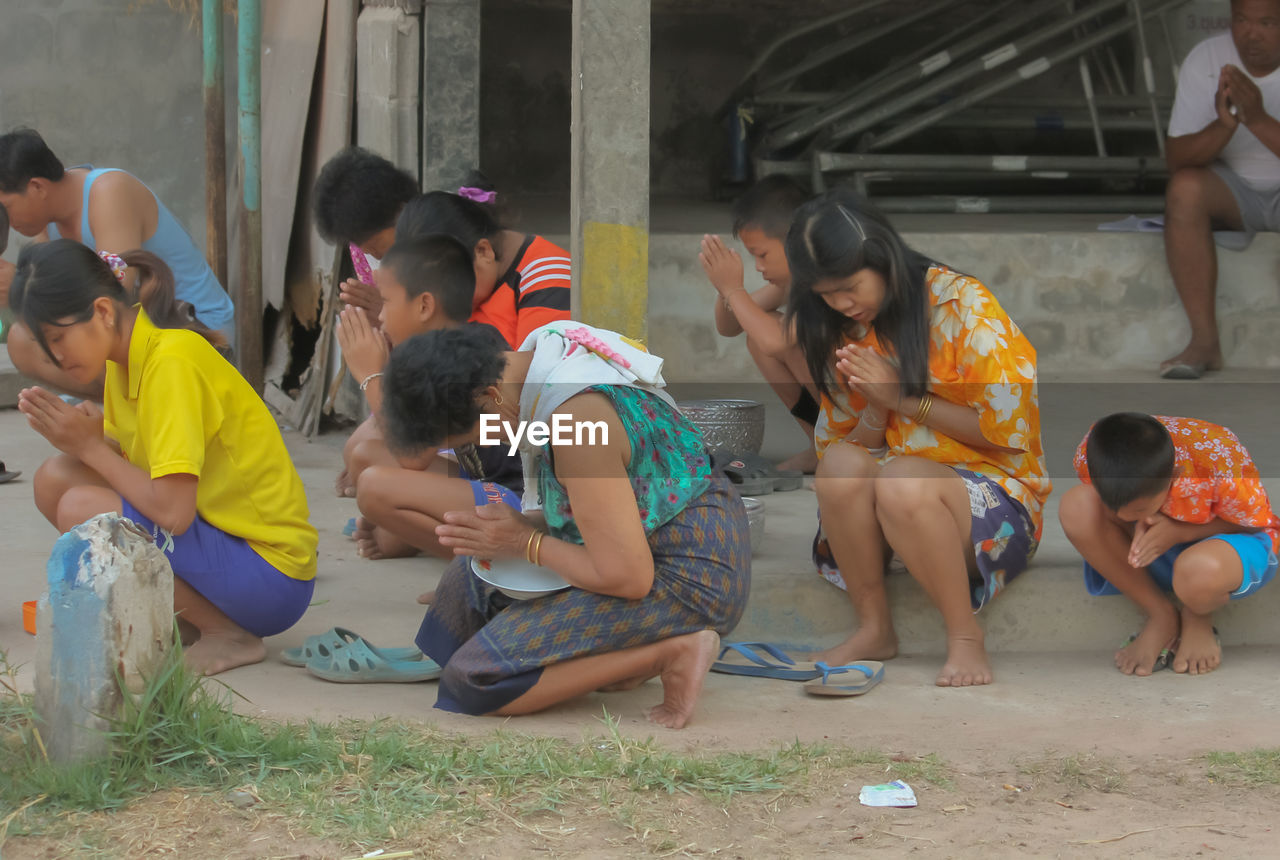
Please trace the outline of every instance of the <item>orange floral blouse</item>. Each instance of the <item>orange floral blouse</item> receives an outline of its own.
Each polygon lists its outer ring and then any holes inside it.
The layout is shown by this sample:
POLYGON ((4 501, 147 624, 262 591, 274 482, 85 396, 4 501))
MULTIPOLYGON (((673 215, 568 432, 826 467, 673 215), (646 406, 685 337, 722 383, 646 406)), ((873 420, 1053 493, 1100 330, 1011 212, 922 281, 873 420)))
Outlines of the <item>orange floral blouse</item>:
MULTIPOLYGON (((1014 451, 979 451, 896 413, 890 414, 885 433, 887 452, 879 458, 882 464, 900 456, 914 456, 979 473, 992 479, 1026 508, 1034 523, 1037 542, 1042 533, 1043 506, 1052 489, 1043 454, 1040 432, 1035 349, 985 286, 974 278, 932 265, 925 276, 934 303, 930 322, 929 390, 935 397, 971 407, 978 412, 983 436, 994 444, 1014 451)), ((814 436, 819 457, 830 443, 845 440, 855 431, 866 400, 846 385, 839 385, 836 400, 825 396, 814 436)), ((879 343, 873 330, 852 342, 893 358, 879 343)))
MULTIPOLYGON (((1170 432, 1175 448, 1174 480, 1161 511, 1174 520, 1194 524, 1205 524, 1217 518, 1239 525, 1258 528, 1266 532, 1271 539, 1273 552, 1280 553, 1280 520, 1272 510, 1267 493, 1261 482, 1258 468, 1237 436, 1229 429, 1200 419, 1154 416, 1170 432)), ((1082 483, 1090 483, 1086 454, 1087 435, 1077 448, 1074 460, 1075 470, 1082 483)))

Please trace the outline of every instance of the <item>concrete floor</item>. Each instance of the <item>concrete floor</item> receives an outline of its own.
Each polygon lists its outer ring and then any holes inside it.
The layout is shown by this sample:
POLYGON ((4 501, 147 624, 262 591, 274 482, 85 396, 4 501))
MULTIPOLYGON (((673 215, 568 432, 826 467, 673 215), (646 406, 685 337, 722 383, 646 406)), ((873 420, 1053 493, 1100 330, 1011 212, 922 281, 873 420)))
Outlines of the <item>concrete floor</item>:
MULTIPOLYGON (((661 696, 654 682, 629 693, 592 695, 541 715, 515 720, 509 729, 575 738, 596 728, 602 707, 620 719, 623 732, 696 747, 752 750, 795 739, 843 741, 852 745, 940 753, 961 766, 1048 748, 1139 755, 1186 751, 1280 745, 1280 650, 1272 622, 1280 590, 1253 598, 1251 613, 1232 622, 1229 641, 1265 641, 1268 645, 1228 648, 1223 668, 1207 677, 1191 678, 1164 673, 1145 680, 1122 677, 1110 665, 1110 653, 1130 629, 1122 603, 1086 617, 1063 616, 1057 595, 1069 585, 1034 570, 995 603, 1040 608, 1016 635, 996 629, 998 615, 983 613, 994 638, 1022 644, 994 652, 997 685, 983 690, 943 691, 930 685, 940 660, 935 656, 905 656, 889 663, 885 684, 863 700, 814 700, 794 684, 711 674, 695 724, 679 735, 654 728, 642 716, 661 696), (1058 626, 1087 631, 1071 648, 1034 647, 1037 628, 1051 628, 1051 611, 1059 614, 1058 626), (1237 636, 1243 627, 1262 638, 1237 636)), ((314 606, 294 630, 268 640, 268 661, 220 676, 245 699, 236 706, 253 713, 288 719, 385 716, 429 722, 452 731, 488 731, 496 722, 433 711, 434 685, 332 685, 277 662, 278 652, 336 624, 365 633, 381 645, 410 643, 422 613, 413 597, 435 583, 443 562, 420 559, 368 562, 358 558, 340 528, 355 511, 354 503, 331 495, 341 438, 327 435, 312 443, 287 432, 320 535, 320 570, 314 606)), ((21 481, 0 487, 0 534, 5 574, 0 581, 0 644, 25 688, 31 687, 35 640, 21 630, 19 604, 41 593, 53 531, 32 507, 29 477, 50 449, 13 410, 0 411, 0 458, 26 473, 21 481)), ((1123 386, 1097 386, 1088 402, 1061 400, 1046 390, 1046 441, 1058 464, 1092 417, 1119 404, 1221 417, 1239 428, 1270 476, 1280 475, 1280 442, 1273 396, 1245 396, 1237 386, 1256 384, 1230 376, 1224 383, 1188 386, 1144 385, 1145 398, 1126 393, 1123 386)), ((804 490, 767 497, 777 513, 770 521, 768 545, 757 561, 755 604, 777 600, 787 586, 839 612, 844 596, 818 580, 806 563, 815 498, 804 490)), ((765 453, 775 455, 790 451, 795 441, 779 409, 771 409, 765 453)), ((1067 562, 1059 529, 1050 521, 1042 551, 1067 562)), ((921 606, 906 623, 937 633, 937 617, 921 606)), ((1069 584, 1078 605, 1085 602, 1077 578, 1069 584)))

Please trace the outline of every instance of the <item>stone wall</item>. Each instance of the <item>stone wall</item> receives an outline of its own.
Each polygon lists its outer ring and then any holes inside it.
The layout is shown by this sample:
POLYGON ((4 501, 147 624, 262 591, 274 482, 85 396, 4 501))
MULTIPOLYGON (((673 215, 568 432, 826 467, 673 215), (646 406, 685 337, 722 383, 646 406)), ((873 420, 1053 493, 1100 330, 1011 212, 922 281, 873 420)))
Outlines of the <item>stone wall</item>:
MULTIPOLYGON (((86 162, 129 170, 147 183, 183 223, 201 248, 204 242, 204 144, 202 94, 202 49, 199 25, 159 0, 3 0, 0 16, 0 131, 22 126, 36 127, 67 166, 86 162)), ((234 25, 228 26, 230 48, 234 51, 234 25)), ((234 83, 227 90, 234 107, 234 83)), ((228 63, 234 71, 234 53, 228 63)))
MULTIPOLYGON (((1041 372, 1073 378, 1096 378, 1099 370, 1151 368, 1183 347, 1190 332, 1169 277, 1160 234, 1138 234, 1063 232, 905 232, 904 239, 915 248, 986 283, 1037 349, 1041 372)), ((666 377, 673 382, 753 380, 758 376, 742 338, 719 338, 711 321, 711 290, 696 260, 697 235, 653 234, 650 249, 650 349, 667 359, 666 377)), ((1247 252, 1220 252, 1219 320, 1226 362, 1233 367, 1280 368, 1280 345, 1274 334, 1280 327, 1280 234, 1261 234, 1247 252)), ((970 228, 981 225, 968 218, 970 228)))

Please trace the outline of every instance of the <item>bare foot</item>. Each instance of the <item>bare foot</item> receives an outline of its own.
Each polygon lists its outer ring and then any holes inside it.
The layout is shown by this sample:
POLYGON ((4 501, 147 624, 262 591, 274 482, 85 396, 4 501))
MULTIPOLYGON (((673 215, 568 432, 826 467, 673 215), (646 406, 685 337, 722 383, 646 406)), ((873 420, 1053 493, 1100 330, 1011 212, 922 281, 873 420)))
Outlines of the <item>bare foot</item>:
POLYGON ((1210 616, 1193 614, 1184 606, 1181 611, 1181 641, 1178 647, 1172 664, 1175 672, 1196 675, 1211 672, 1219 666, 1221 661, 1221 647, 1213 630, 1210 616))
POLYGON ((263 640, 236 626, 232 629, 203 632, 197 642, 185 650, 184 659, 189 669, 201 675, 214 675, 239 666, 260 662, 267 656, 263 640))
POLYGON ((891 628, 885 633, 869 628, 862 628, 851 635, 843 642, 833 648, 810 655, 807 659, 815 662, 822 661, 831 666, 846 665, 863 660, 875 660, 880 661, 890 659, 897 655, 897 641, 896 634, 891 628))
POLYGON ((1130 643, 1115 654, 1115 664, 1122 673, 1129 675, 1148 676, 1152 674, 1156 662, 1161 652, 1172 645, 1179 635, 1179 617, 1177 611, 1171 603, 1161 612, 1150 617, 1137 637, 1130 643))
POLYGON ((431 605, 435 599, 435 591, 433 590, 420 594, 417 598, 417 603, 424 605, 431 605))
POLYGON ((201 634, 198 628, 179 614, 176 618, 179 630, 180 640, 183 647, 189 647, 199 640, 201 634))
POLYGON ((1208 347, 1203 347, 1193 344, 1189 345, 1177 355, 1161 363, 1160 369, 1162 374, 1169 368, 1176 365, 1185 365, 1201 371, 1216 371, 1221 370, 1224 364, 1220 346, 1216 343, 1208 347))
POLYGON ((706 676, 719 650, 720 638, 714 630, 705 630, 669 639, 670 656, 665 659, 660 674, 664 695, 664 703, 651 709, 648 715, 648 719, 671 729, 682 729, 691 719, 706 676))
POLYGON ((815 449, 811 446, 806 449, 793 455, 778 464, 777 468, 781 470, 798 470, 806 474, 814 474, 818 464, 818 459, 815 449))
POLYGON ((986 685, 993 683, 993 676, 988 655, 985 650, 983 638, 949 638, 947 658, 935 681, 936 686, 951 687, 962 687, 986 685))
POLYGON ((355 530, 351 538, 356 542, 358 555, 369 560, 417 556, 419 549, 399 539, 385 529, 375 525, 365 517, 357 517, 355 530))
POLYGON ((348 470, 344 467, 335 480, 335 492, 338 497, 349 498, 354 498, 356 495, 356 489, 354 485, 350 480, 348 470))

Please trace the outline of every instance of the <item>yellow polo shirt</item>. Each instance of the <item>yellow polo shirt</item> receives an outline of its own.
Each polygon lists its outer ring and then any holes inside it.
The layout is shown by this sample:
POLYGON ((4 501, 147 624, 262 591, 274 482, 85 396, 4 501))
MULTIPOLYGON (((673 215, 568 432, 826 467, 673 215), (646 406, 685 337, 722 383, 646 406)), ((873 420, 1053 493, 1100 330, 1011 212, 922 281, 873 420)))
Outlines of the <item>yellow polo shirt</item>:
POLYGON ((153 479, 172 474, 192 474, 198 478, 196 511, 210 524, 231 535, 245 539, 262 558, 286 576, 304 581, 315 578, 318 534, 310 523, 305 490, 274 420, 263 401, 236 370, 202 336, 190 331, 157 328, 140 307, 130 340, 128 368, 108 360, 104 396, 105 434, 119 443, 126 460, 148 472, 153 479))

